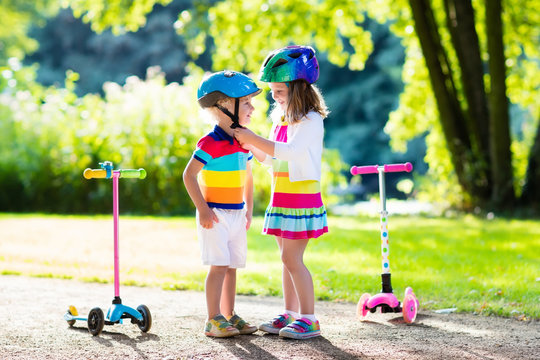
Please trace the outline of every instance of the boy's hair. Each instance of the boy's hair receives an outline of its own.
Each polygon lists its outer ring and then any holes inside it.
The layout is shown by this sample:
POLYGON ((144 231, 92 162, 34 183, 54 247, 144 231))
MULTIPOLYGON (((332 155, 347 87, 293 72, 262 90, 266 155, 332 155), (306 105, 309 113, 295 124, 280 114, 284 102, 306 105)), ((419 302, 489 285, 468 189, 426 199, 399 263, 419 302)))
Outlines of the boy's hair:
MULTIPOLYGON (((219 114, 222 114, 222 111, 217 108, 219 107, 213 106, 209 107, 203 108, 207 113, 211 115, 211 116, 214 120, 218 118, 219 114)), ((234 102, 234 98, 233 98, 226 96, 222 97, 216 101, 216 105, 222 106, 223 107, 227 107, 227 104, 232 103, 234 102)))
MULTIPOLYGON (((319 113, 323 119, 328 116, 329 112, 324 99, 319 89, 314 84, 310 84, 304 80, 301 79, 288 82, 289 91, 288 94, 288 105, 284 115, 285 120, 291 124, 299 122, 308 112, 313 111, 319 113)), ((279 111, 279 107, 276 103, 272 112, 273 113, 279 111)))

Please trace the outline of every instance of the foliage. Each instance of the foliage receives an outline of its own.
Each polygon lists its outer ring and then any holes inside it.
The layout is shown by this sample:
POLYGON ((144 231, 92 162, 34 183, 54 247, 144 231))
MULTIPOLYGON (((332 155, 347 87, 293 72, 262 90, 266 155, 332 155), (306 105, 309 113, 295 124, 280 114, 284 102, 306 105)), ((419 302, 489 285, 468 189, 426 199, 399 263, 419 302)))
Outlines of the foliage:
MULTIPOLYGON (((182 173, 193 152, 196 141, 213 127, 213 122, 205 119, 194 97, 203 72, 193 65, 183 85, 176 83, 166 84, 163 74, 154 68, 149 69, 148 78, 144 81, 135 77, 128 78, 124 86, 108 82, 104 88, 104 97, 92 94, 78 98, 73 91, 78 74, 69 72, 65 88, 37 88, 32 91, 3 92, 0 96, 0 163, 0 182, 4 190, 0 195, 1 210, 63 212, 108 212, 112 188, 109 182, 96 180, 88 181, 81 178, 82 171, 88 167, 97 168, 100 161, 108 160, 113 162, 116 168, 146 168, 148 178, 142 181, 127 180, 122 182, 121 201, 129 211, 157 214, 190 214, 194 208, 182 184, 182 173)), ((268 174, 260 167, 254 165, 257 212, 265 210, 269 196, 268 174)), ((328 151, 329 159, 325 163, 330 175, 324 182, 326 187, 335 186, 341 179, 342 161, 334 154, 328 151)), ((260 129, 264 127, 265 109, 263 99, 258 97, 255 104, 258 110, 253 119, 260 129)))
POLYGON ((24 59, 25 64, 39 63, 37 80, 44 85, 61 85, 64 81, 66 71, 72 70, 80 74, 80 78, 76 85, 76 93, 80 96, 90 92, 102 94, 103 83, 108 81, 123 84, 128 76, 145 77, 147 67, 159 66, 164 73, 168 82, 182 82, 190 59, 186 52, 183 39, 176 35, 173 25, 177 13, 190 5, 188 0, 177 0, 166 7, 158 6, 148 16, 146 24, 135 33, 129 32, 117 35, 108 30, 97 33, 93 32, 89 25, 74 17, 71 9, 65 9, 49 20, 43 28, 33 28, 30 35, 39 42, 39 48, 24 59))
POLYGON ((40 26, 44 25, 46 18, 50 16, 56 12, 58 8, 57 2, 53 0, 3 0, 0 4, 0 14, 2 14, 2 21, 0 24, 0 66, 4 66, 4 60, 14 57, 19 59, 23 58, 25 54, 33 51, 38 47, 38 43, 27 34, 31 26, 40 26))
MULTIPOLYGON (((474 184, 484 181, 474 173, 482 169, 482 163, 457 163, 466 167, 464 175, 456 171, 456 161, 447 162, 455 156, 452 148, 442 135, 445 131, 436 124, 440 122, 440 110, 435 99, 413 20, 410 1, 367 1, 361 3, 350 1, 285 1, 277 3, 267 3, 261 0, 248 3, 238 0, 227 0, 208 7, 201 6, 192 13, 183 12, 178 19, 183 24, 179 29, 182 34, 194 34, 196 30, 205 29, 196 36, 190 37, 194 56, 203 51, 205 44, 204 36, 211 36, 215 39, 213 57, 215 67, 233 63, 254 71, 269 50, 290 43, 308 43, 327 53, 330 61, 341 66, 348 64, 351 69, 361 69, 373 48, 369 32, 360 27, 366 14, 381 23, 390 23, 393 33, 401 37, 405 49, 405 64, 403 74, 405 86, 398 109, 392 114, 386 130, 391 136, 396 149, 404 150, 407 142, 414 138, 428 134, 427 142, 431 148, 426 156, 433 181, 443 180, 449 185, 442 191, 453 194, 457 188, 462 194, 453 199, 464 204, 477 201, 471 197, 481 195, 472 193, 465 187, 468 182, 474 184), (258 41, 261 37, 269 40, 264 42, 258 41)), ((528 128, 537 122, 538 107, 526 99, 538 98, 538 27, 538 5, 534 1, 522 0, 517 5, 506 0, 503 14, 508 75, 508 94, 514 103, 527 110, 524 117, 518 117, 515 121, 528 128), (517 73, 528 80, 518 83, 517 73), (526 23, 518 20, 524 13, 527 19, 526 23)), ((436 1, 426 6, 435 13, 436 29, 441 35, 441 45, 448 57, 448 73, 455 84, 461 108, 466 109, 460 65, 445 22, 450 16, 445 13, 443 1, 436 1)), ((513 149, 519 149, 514 166, 517 176, 523 176, 526 153, 531 144, 513 133, 513 149)), ((486 38, 484 29, 483 6, 479 1, 474 1, 482 59, 487 59, 486 38)), ((472 125, 475 119, 470 119, 468 125, 472 125)), ((488 92, 490 83, 487 76, 488 92)))
POLYGON ((61 4, 65 7, 71 7, 77 17, 81 17, 87 22, 91 22, 93 31, 100 32, 107 28, 112 28, 113 33, 118 34, 128 31, 135 31, 146 23, 146 17, 152 10, 155 4, 159 4, 166 5, 173 0, 140 0, 136 1, 126 0, 117 0, 113 1, 105 0, 63 0, 61 4))

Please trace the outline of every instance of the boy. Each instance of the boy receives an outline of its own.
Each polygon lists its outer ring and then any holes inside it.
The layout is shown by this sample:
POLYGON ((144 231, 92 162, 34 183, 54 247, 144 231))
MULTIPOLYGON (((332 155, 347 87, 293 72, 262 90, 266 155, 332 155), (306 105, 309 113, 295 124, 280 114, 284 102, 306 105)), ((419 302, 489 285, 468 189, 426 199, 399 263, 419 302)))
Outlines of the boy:
POLYGON ((245 267, 247 248, 246 232, 251 223, 253 204, 253 187, 250 163, 252 156, 248 151, 242 148, 232 135, 234 128, 249 124, 251 115, 254 109, 251 103, 251 98, 262 92, 249 77, 241 73, 230 71, 224 71, 212 74, 201 82, 198 91, 198 101, 201 107, 207 110, 217 122, 214 130, 199 140, 197 147, 183 174, 184 185, 197 209, 197 225, 203 263, 210 266, 205 285, 208 316, 205 328, 205 335, 212 337, 228 337, 240 334, 250 334, 256 331, 257 327, 251 325, 234 313, 234 306, 236 291, 236 269, 245 267))

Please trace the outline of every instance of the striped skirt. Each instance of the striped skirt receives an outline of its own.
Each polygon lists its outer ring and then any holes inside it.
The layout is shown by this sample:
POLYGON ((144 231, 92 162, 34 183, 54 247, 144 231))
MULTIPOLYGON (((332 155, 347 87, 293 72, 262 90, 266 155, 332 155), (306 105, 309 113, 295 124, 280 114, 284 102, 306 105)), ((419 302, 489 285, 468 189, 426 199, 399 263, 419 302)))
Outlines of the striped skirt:
POLYGON ((272 194, 269 206, 266 210, 263 229, 263 234, 273 235, 288 239, 305 239, 316 238, 328 231, 327 218, 325 207, 322 201, 320 189, 320 182, 313 180, 293 182, 289 182, 288 164, 285 160, 273 159, 273 169, 272 194))

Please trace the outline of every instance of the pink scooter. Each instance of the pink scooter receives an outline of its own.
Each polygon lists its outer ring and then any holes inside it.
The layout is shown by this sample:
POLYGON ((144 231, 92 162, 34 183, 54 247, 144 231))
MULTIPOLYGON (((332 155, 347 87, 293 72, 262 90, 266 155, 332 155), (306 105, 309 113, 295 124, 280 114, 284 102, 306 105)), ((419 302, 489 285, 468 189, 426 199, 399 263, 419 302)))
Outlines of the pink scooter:
POLYGON ((357 307, 357 315, 361 318, 365 317, 368 312, 375 312, 378 308, 382 313, 393 312, 402 312, 405 323, 413 323, 416 319, 419 303, 411 287, 407 287, 404 295, 403 308, 393 292, 391 284, 391 279, 389 257, 388 216, 386 208, 385 173, 390 172, 412 172, 412 164, 408 162, 403 164, 372 165, 366 166, 353 166, 350 171, 352 175, 364 174, 373 174, 378 173, 379 179, 379 187, 381 207, 380 215, 381 231, 382 275, 382 292, 373 296, 365 292, 360 298, 357 307))

